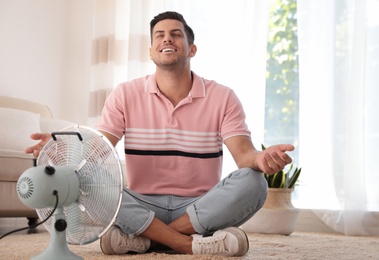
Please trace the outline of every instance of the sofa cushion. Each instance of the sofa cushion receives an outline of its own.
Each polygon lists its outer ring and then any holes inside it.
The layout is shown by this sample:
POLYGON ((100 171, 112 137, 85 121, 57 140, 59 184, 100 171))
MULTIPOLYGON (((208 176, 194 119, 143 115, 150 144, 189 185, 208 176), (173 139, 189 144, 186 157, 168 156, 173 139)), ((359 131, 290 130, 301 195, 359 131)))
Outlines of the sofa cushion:
POLYGON ((14 150, 19 151, 23 151, 27 147, 35 144, 37 142, 30 139, 30 134, 37 132, 40 132, 40 126, 39 121, 40 115, 38 114, 26 111, 9 108, 0 107, 0 118, 2 126, 1 125, 0 132, 0 149, 14 150))
POLYGON ((10 150, 0 149, 0 181, 13 182, 17 182, 22 173, 27 169, 33 166, 33 156, 25 154, 23 151, 16 151, 10 150))

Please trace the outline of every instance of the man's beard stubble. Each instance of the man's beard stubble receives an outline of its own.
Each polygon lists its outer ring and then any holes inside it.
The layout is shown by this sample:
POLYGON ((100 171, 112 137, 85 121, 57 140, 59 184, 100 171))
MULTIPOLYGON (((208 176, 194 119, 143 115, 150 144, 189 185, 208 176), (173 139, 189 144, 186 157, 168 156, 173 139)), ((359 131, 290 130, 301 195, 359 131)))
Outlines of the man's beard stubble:
POLYGON ((179 69, 180 68, 184 68, 187 64, 187 60, 184 58, 180 58, 173 61, 169 62, 166 63, 154 60, 153 61, 157 67, 161 68, 162 69, 168 71, 174 71, 179 69))

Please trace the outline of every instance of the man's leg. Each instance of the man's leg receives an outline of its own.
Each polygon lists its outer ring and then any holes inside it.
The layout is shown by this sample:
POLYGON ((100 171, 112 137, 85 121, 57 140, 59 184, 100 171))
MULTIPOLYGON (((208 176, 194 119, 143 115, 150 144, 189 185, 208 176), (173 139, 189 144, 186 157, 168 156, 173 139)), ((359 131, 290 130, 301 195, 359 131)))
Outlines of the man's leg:
POLYGON ((191 223, 190 220, 188 213, 186 213, 169 224, 169 226, 178 232, 182 234, 189 235, 195 234, 196 232, 191 223))
MULTIPOLYGON (((265 179, 263 173, 255 171, 249 168, 242 168, 232 173, 225 178, 192 205, 187 208, 187 212, 191 223, 197 234, 208 234, 227 227, 238 227, 251 218, 263 205, 266 199, 268 187, 265 179)), ((171 224, 175 227, 178 225, 175 222, 171 224)), ((176 221, 182 221, 180 218, 176 221)))
POLYGON ((232 226, 238 227, 254 215, 262 206, 265 201, 267 194, 267 183, 262 174, 251 169, 245 168, 233 172, 191 206, 188 208, 188 212, 193 213, 191 217, 187 212, 168 225, 155 219, 152 223, 141 235, 155 241, 165 245, 177 251, 185 253, 192 253, 192 237, 188 236, 192 234, 199 233, 203 234, 212 233, 220 229, 232 226), (197 232, 192 224, 201 227, 197 232), (202 216, 198 216, 199 211, 202 216))
MULTIPOLYGON (((190 233, 186 234, 183 234, 175 229, 156 218, 155 217, 153 221, 150 225, 141 235, 142 236, 150 239, 151 240, 164 245, 178 252, 188 254, 192 254, 192 241, 193 239, 190 233)), ((191 223, 185 223, 186 226, 191 223)))
MULTIPOLYGON (((144 220, 143 228, 134 231, 128 227, 127 221, 123 220, 118 221, 121 228, 125 233, 129 232, 149 239, 149 245, 151 240, 167 246, 179 252, 183 253, 192 254, 193 244, 193 237, 189 235, 196 233, 204 234, 213 232, 228 226, 238 226, 248 219, 263 205, 267 191, 267 185, 262 174, 256 172, 250 169, 241 169, 231 174, 187 209, 188 214, 186 213, 168 225, 148 214, 149 210, 145 210, 140 219, 144 220), (244 203, 235 203, 239 200, 245 201, 244 203), (233 207, 237 204, 237 212, 233 207), (224 215, 228 215, 227 219, 224 215)), ((228 231, 219 231, 215 233, 216 237, 203 239, 197 238, 197 242, 213 244, 216 240, 224 246, 225 239, 233 241, 238 244, 238 236, 242 237, 232 229, 228 231)), ((124 204, 125 214, 129 208, 127 207, 132 205, 134 210, 143 212, 144 206, 138 206, 134 200, 124 204)), ((120 234, 125 240, 128 235, 120 234)), ((128 193, 128 199, 132 198, 128 193)), ((225 251, 229 249, 227 244, 225 251)), ((231 252, 219 252, 228 254, 231 252)), ((129 215, 123 214, 124 218, 129 215)), ((243 250, 242 254, 246 253, 243 250)))

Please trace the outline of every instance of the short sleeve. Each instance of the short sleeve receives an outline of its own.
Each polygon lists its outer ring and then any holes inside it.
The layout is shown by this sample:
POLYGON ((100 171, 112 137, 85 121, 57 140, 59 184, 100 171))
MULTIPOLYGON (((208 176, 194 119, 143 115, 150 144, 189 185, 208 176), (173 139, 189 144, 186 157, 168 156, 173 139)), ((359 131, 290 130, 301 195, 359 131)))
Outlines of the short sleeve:
POLYGON ((120 85, 113 90, 107 98, 104 106, 102 112, 101 118, 96 126, 97 130, 105 131, 113 135, 119 139, 121 139, 124 134, 125 128, 125 99, 124 94, 122 90, 122 85, 120 85))
POLYGON ((221 129, 221 136, 223 140, 224 140, 233 136, 241 135, 245 135, 250 137, 251 134, 245 121, 246 119, 245 113, 242 105, 240 101, 233 90, 230 90, 227 100, 224 117, 222 122, 221 129))

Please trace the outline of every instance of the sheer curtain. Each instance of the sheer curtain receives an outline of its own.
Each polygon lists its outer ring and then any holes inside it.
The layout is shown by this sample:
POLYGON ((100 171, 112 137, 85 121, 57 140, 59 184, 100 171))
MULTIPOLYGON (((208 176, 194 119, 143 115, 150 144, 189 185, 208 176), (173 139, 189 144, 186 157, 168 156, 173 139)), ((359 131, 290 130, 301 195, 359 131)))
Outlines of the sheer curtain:
POLYGON ((148 25, 154 10, 154 5, 148 5, 146 1, 103 0, 97 0, 92 2, 93 18, 92 39, 91 89, 89 106, 89 125, 94 126, 98 120, 105 100, 112 89, 120 83, 132 78, 140 77, 145 74, 150 70, 148 48, 150 45, 148 25))
POLYGON ((379 0, 322 0, 317 2, 304 0, 298 0, 298 9, 300 77, 300 125, 299 148, 300 164, 304 169, 302 179, 305 185, 299 187, 299 192, 305 207, 331 210, 316 211, 322 220, 337 231, 350 235, 379 235, 379 221, 377 213, 379 209, 379 172, 376 163, 378 159, 377 150, 379 143, 379 122, 377 114, 379 103, 375 100, 379 95, 379 90, 374 81, 379 69, 379 21, 377 13, 379 6, 379 0))

